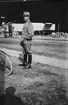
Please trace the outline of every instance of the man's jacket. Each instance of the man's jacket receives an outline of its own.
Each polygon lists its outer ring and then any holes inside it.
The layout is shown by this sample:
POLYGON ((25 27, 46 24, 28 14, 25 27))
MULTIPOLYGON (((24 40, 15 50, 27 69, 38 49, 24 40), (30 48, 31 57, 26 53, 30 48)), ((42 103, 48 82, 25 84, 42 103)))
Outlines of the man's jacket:
POLYGON ((32 40, 33 34, 34 36, 34 31, 32 23, 31 23, 29 19, 23 26, 22 33, 22 40, 32 40))

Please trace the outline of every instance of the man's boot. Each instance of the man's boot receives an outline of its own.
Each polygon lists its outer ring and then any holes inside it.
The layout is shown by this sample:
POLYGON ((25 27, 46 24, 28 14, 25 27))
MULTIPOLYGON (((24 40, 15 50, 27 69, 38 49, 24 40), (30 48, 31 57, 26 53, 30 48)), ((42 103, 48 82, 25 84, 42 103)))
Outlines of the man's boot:
POLYGON ((7 37, 6 33, 5 31, 4 35, 5 39, 7 37))
POLYGON ((24 54, 23 65, 24 66, 28 65, 27 64, 27 54, 24 54))
POLYGON ((32 58, 32 54, 28 54, 28 65, 26 66, 27 70, 29 68, 31 68, 32 58))
POLYGON ((24 54, 23 56, 23 60, 22 64, 19 65, 21 66, 26 66, 27 64, 27 54, 24 54))
POLYGON ((10 31, 9 33, 9 38, 10 36, 10 31))

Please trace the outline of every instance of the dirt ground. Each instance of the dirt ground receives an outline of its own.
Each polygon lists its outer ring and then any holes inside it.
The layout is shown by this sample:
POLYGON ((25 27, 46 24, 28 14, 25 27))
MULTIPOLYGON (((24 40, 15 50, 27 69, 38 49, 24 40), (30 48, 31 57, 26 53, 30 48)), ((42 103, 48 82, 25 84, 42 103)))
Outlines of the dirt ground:
MULTIPOLYGON (((32 63, 32 68, 30 69, 23 69, 23 67, 18 65, 21 63, 16 57, 11 57, 11 59, 13 66, 13 72, 10 76, 6 77, 0 74, 0 90, 2 94, 2 91, 8 87, 14 87, 16 90, 15 95, 21 98, 22 102, 26 103, 26 105, 67 105, 68 103, 68 77, 66 77, 66 75, 67 69, 56 67, 48 65, 46 65, 35 62, 32 63)), ((68 59, 67 57, 65 58, 65 54, 67 53, 67 47, 68 43, 66 42, 61 42, 57 43, 57 41, 48 41, 42 42, 42 43, 38 41, 34 41, 33 44, 33 51, 37 52, 39 54, 41 51, 47 55, 49 52, 49 54, 53 55, 50 57, 57 57, 52 54, 56 54, 60 59, 64 59, 68 59), (38 50, 39 51, 35 50, 38 45, 38 50), (52 53, 49 51, 53 51, 52 53), (41 48, 40 46, 41 44, 41 48), (64 58, 63 56, 64 54, 64 58), (47 52, 48 50, 48 53, 47 52)), ((19 49, 17 46, 19 43, 19 39, 17 39, 16 43, 14 39, 11 39, 11 41, 9 41, 7 39, 3 40, 5 39, 1 40, 0 41, 0 46, 2 46, 2 44, 5 48, 7 42, 9 46, 6 47, 8 47, 14 46, 14 48, 18 49, 16 50, 20 50, 21 46, 19 49), (9 43, 9 42, 11 43, 12 41, 12 45, 10 44, 9 43), (15 43, 13 46, 13 42, 15 43)))

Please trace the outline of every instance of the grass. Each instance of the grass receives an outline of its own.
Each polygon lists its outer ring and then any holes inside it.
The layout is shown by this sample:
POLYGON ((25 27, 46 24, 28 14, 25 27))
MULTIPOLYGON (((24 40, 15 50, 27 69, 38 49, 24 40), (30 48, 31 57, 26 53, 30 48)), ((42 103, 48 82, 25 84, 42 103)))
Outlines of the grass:
MULTIPOLYGON (((4 77, 1 73, 0 76, 0 93, 4 92, 4 89, 8 88, 6 87, 11 87, 11 86, 15 88, 16 90, 15 95, 21 98, 22 102, 23 102, 27 105, 67 105, 68 103, 68 77, 66 77, 66 71, 68 74, 68 70, 63 68, 56 67, 48 65, 46 65, 39 63, 33 62, 32 69, 24 69, 20 66, 18 64, 20 63, 17 58, 12 57, 13 71, 12 75, 8 76, 9 77, 4 77)), ((50 51, 48 48, 47 52, 48 50, 51 54, 51 49, 53 50, 55 50, 61 47, 59 45, 58 43, 58 47, 55 48, 55 45, 54 48, 56 49, 53 49, 49 47, 50 49, 50 51)), ((13 49, 13 45, 15 49, 16 47, 16 45, 15 44, 10 46, 10 43, 9 46, 8 46, 5 43, 4 48, 6 45, 6 47, 12 47, 13 49)), ((38 46, 38 47, 40 51, 40 46, 38 46)), ((64 51, 64 47, 61 46, 64 51)), ((45 53, 46 53, 44 49, 42 48, 45 53)), ((49 43, 50 46, 50 43, 48 42, 45 43, 49 43)), ((17 50, 21 50, 19 49, 21 48, 17 49, 17 50)), ((60 51, 59 53, 61 54, 60 51)), ((57 44, 56 42, 55 44, 57 44)), ((17 46, 18 48, 18 45, 17 46)), ((35 46, 36 48, 36 45, 35 46)), ((55 52, 54 53, 55 55, 55 52)))
POLYGON ((47 83, 47 84, 40 82, 36 82, 33 84, 27 87, 26 88, 25 90, 27 91, 23 93, 19 93, 18 95, 21 99, 22 101, 28 105, 67 105, 68 103, 68 99, 66 93, 67 93, 67 89, 64 83, 60 81, 62 80, 60 79, 58 80, 57 78, 57 80, 54 78, 47 83))
MULTIPOLYGON (((23 102, 27 105, 67 105, 68 103, 68 84, 65 76, 63 72, 61 71, 64 71, 65 73, 66 68, 65 70, 60 68, 55 67, 34 62, 32 68, 33 69, 29 69, 23 70, 21 66, 19 66, 13 62, 13 74, 5 78, 4 79, 4 86, 5 86, 4 88, 12 86, 13 87, 17 90, 16 91, 15 95, 19 97, 20 99, 21 97, 22 102, 23 102)), ((18 60, 15 57, 16 61, 18 60)), ((15 58, 11 58, 13 59, 15 58)), ((11 60, 13 61, 15 60, 11 60)))
POLYGON ((16 90, 15 95, 21 98, 22 102, 23 102, 27 105, 67 105, 68 103, 68 83, 64 74, 66 69, 63 69, 51 66, 38 63, 33 62, 33 64, 32 69, 25 69, 27 70, 21 69, 23 68, 16 63, 18 62, 14 63, 13 61, 17 60, 16 58, 12 58, 13 66, 13 74, 7 77, 3 77, 3 81, 1 78, 2 81, 0 81, 1 93, 3 90, 4 89, 8 87, 12 87, 11 86, 15 88, 16 90))

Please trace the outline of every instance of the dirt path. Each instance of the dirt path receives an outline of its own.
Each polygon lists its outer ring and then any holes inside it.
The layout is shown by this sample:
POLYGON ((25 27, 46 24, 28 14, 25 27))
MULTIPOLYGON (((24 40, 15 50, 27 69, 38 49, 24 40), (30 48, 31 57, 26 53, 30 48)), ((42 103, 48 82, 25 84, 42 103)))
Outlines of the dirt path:
MULTIPOLYGON (((53 66, 57 67, 64 68, 68 69, 68 60, 63 60, 55 58, 47 57, 43 56, 39 55, 41 56, 35 54, 31 55, 33 56, 33 61, 38 62, 44 64, 52 65, 53 66)), ((20 51, 10 50, 12 49, 1 48, 0 46, 0 50, 2 50, 9 54, 11 56, 19 57, 19 53, 22 53, 20 51)))

